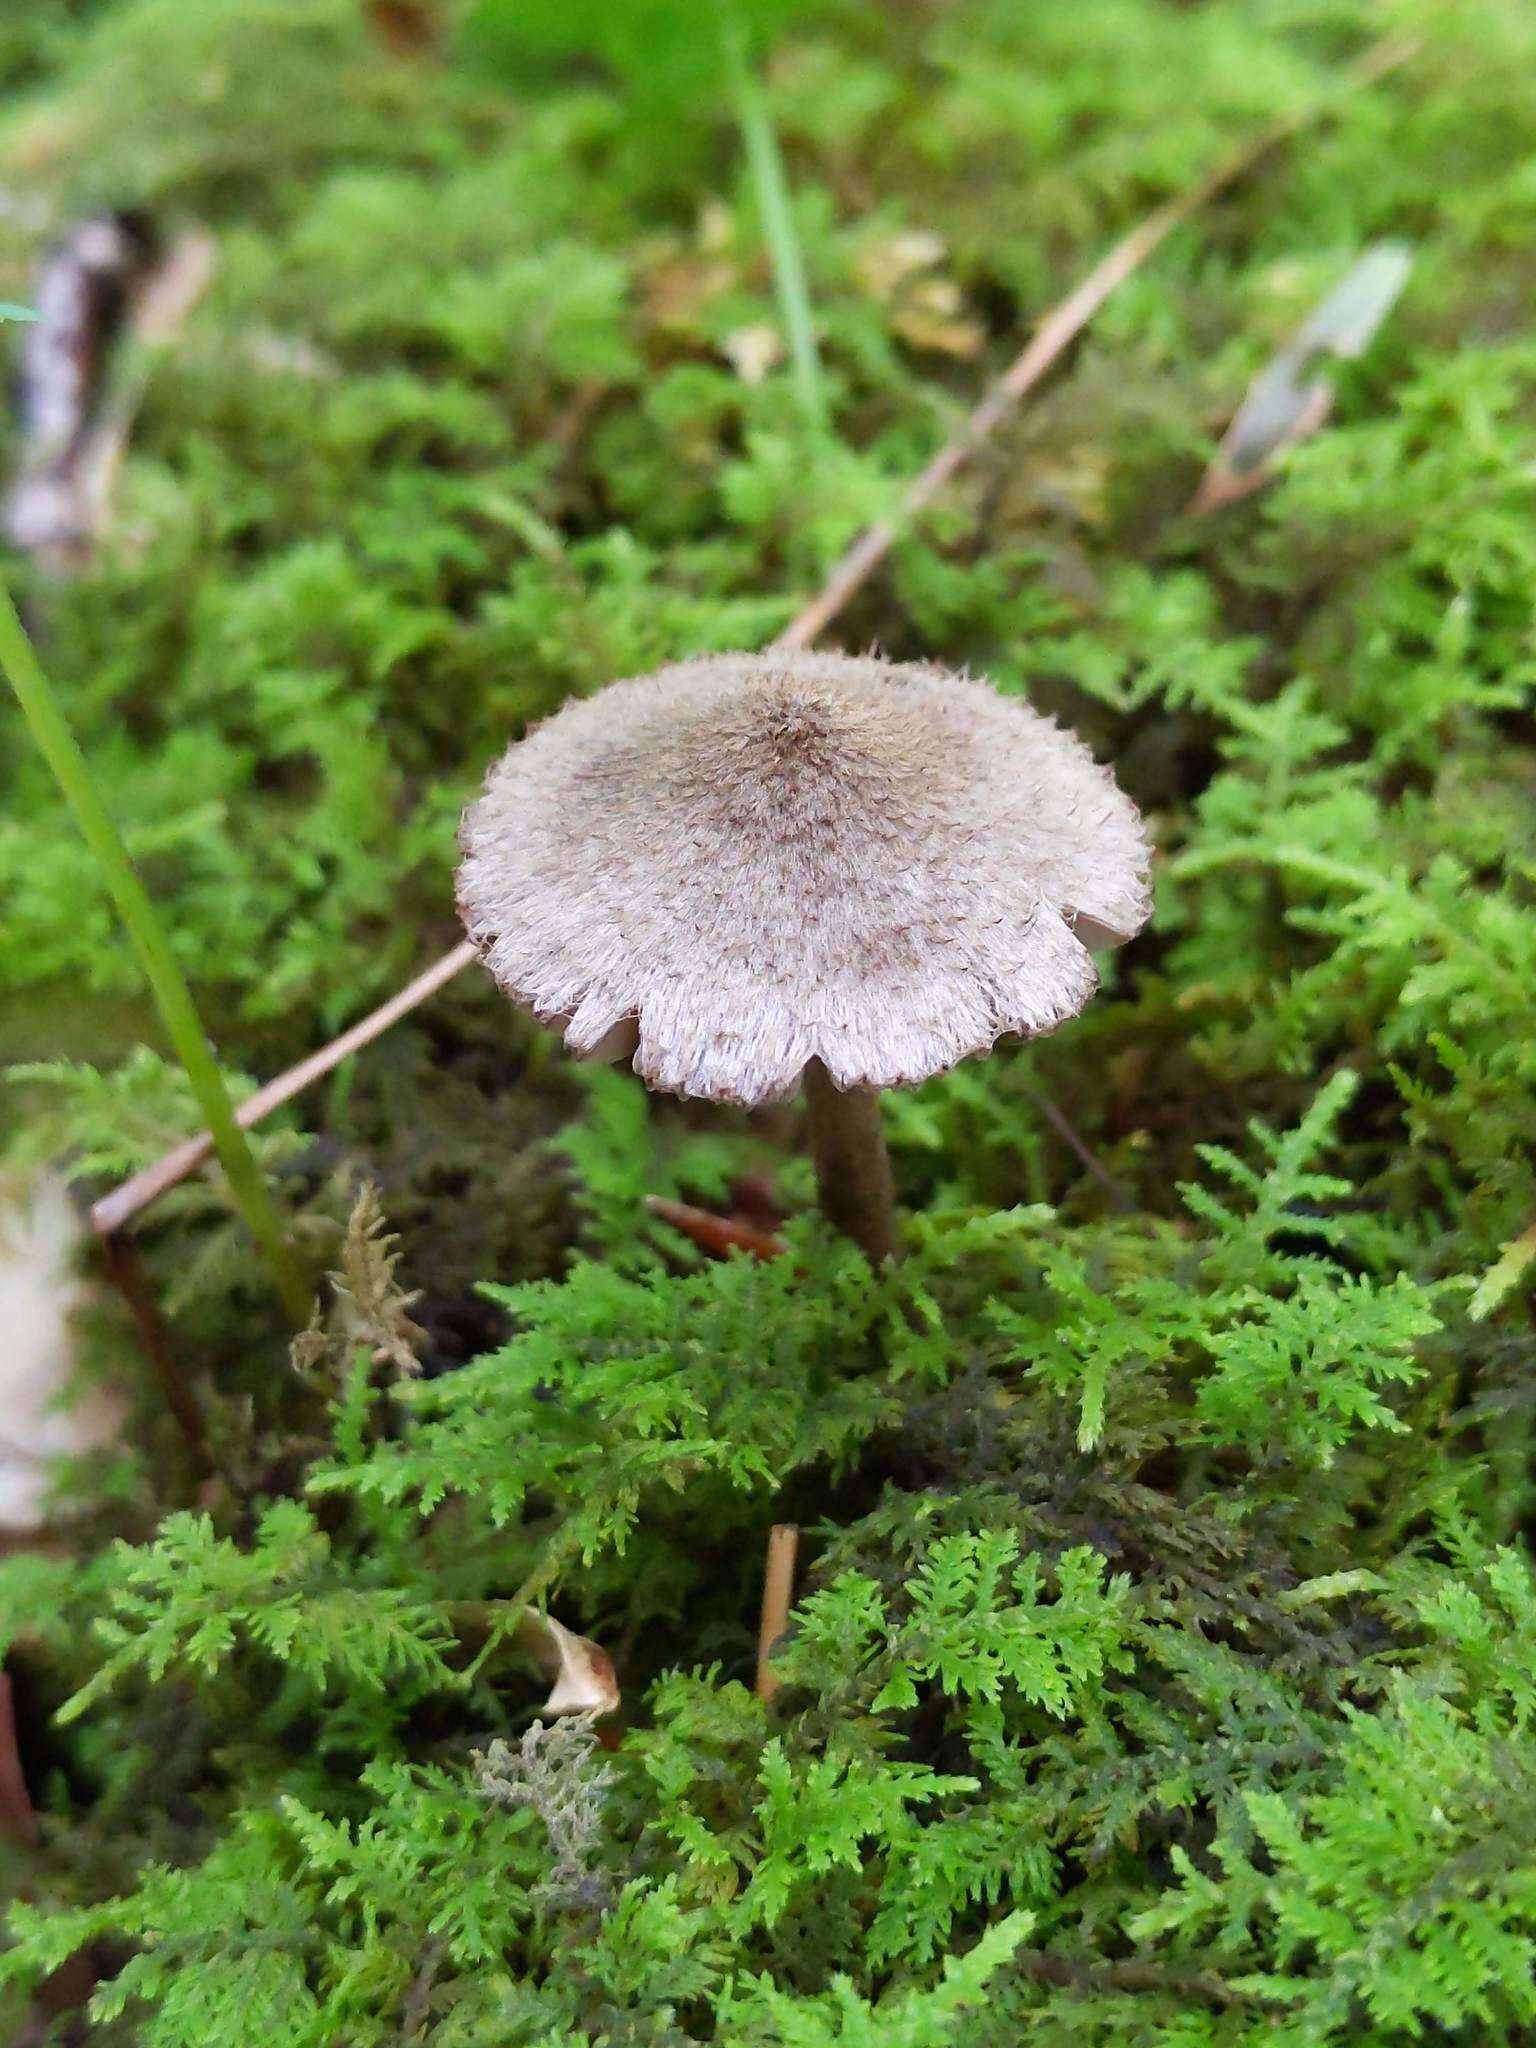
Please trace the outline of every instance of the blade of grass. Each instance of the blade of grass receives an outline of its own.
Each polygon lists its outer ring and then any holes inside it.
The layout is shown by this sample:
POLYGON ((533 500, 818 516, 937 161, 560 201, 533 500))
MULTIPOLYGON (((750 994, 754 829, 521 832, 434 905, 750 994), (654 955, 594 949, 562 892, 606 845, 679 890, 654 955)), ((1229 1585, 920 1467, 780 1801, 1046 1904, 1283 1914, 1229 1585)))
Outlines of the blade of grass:
POLYGON ((721 29, 728 85, 747 158, 763 232, 768 247, 796 393, 805 417, 816 426, 825 422, 825 405, 821 371, 803 256, 793 220, 788 183, 766 96, 751 64, 744 31, 727 0, 721 0, 721 29))
POLYGON ((29 729, 97 863, 147 979, 171 1044, 185 1071, 229 1183, 232 1197, 264 1256, 287 1311, 300 1328, 308 1320, 310 1303, 258 1164, 238 1124, 212 1048, 160 920, 99 795, 84 756, 71 731, 6 587, 0 582, 0 669, 7 675, 29 729))

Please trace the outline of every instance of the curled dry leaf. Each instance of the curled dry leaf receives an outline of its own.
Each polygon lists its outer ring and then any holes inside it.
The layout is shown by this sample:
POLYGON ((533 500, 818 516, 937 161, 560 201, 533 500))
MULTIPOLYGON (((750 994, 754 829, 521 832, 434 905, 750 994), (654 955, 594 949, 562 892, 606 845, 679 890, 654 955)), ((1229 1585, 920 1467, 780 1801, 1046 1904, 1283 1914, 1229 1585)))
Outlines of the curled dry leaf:
POLYGON ((533 1656, 553 1684, 542 1711, 555 1715, 586 1713, 604 1714, 616 1711, 621 1703, 621 1691, 611 1657, 596 1643, 568 1629, 546 1613, 527 1611, 518 1623, 515 1638, 517 1645, 533 1656))
POLYGON ((1399 243, 1382 243, 1368 249, 1252 383, 1200 486, 1190 510, 1199 513, 1218 509, 1251 493, 1269 480, 1276 456, 1317 430, 1328 416, 1334 395, 1330 379, 1316 372, 1324 359, 1351 360, 1362 355, 1405 286, 1412 262, 1411 250, 1399 243))

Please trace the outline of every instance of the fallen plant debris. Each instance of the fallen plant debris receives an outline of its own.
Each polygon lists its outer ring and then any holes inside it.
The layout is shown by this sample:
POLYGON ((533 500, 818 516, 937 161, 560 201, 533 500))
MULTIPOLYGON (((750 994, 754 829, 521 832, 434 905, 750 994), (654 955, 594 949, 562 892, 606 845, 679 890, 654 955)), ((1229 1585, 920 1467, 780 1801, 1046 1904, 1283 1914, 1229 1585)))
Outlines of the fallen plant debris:
POLYGON ((163 249, 158 230, 144 214, 94 215, 66 236, 44 266, 36 285, 37 308, 22 351, 17 407, 22 436, 22 463, 6 499, 2 520, 7 537, 56 575, 78 575, 90 565, 111 524, 113 490, 155 353, 173 344, 213 273, 212 238, 192 231, 163 249))
POLYGON ((152 221, 142 213, 106 212, 79 223, 54 248, 35 282, 35 315, 25 332, 17 389, 17 411, 23 450, 21 468, 6 498, 2 521, 8 539, 58 572, 77 571, 90 559, 100 516, 96 438, 108 388, 113 355, 132 320, 133 303, 158 259, 158 236, 152 221))
MULTIPOLYGON (((109 203, 208 228, 220 278, 136 410, 109 544, 76 576, 8 562, 79 740, 245 1107, 311 1083, 249 1140, 304 1274, 340 1273, 297 1349, 218 1168, 177 1179, 98 1246, 174 1339, 167 1377, 109 1297, 71 1333, 83 1377, 130 1392, 124 1441, 49 1474, 72 1521, 0 1559, 0 1631, 36 1830, 0 1828, 0 2039, 34 2048, 575 2048, 1014 2048, 1176 2042, 1183 2048, 1516 2048, 1536 2026, 1533 1523, 1536 910, 1530 832, 1536 376, 1524 330, 1536 16, 1506 0, 1392 0, 1420 52, 1365 96, 1338 88, 1380 21, 1362 1, 816 7, 740 0, 814 317, 823 420, 797 394, 754 182, 720 95, 682 89, 711 0, 647 0, 624 21, 668 111, 647 121, 612 68, 578 53, 495 77, 445 7, 431 61, 401 61, 360 0, 25 0, 0 14, 0 293, 25 298, 51 229, 109 203), (1147 823, 1159 901, 1078 1017, 881 1102, 903 1259, 875 1265, 818 1212, 802 1111, 658 1097, 622 1067, 584 1064, 449 955, 427 1003, 393 994, 451 940, 452 827, 484 762, 623 677, 772 640, 961 418, 1028 319, 1256 124, 1331 109, 1133 268, 839 615, 845 648, 975 676, 1081 737, 1147 823), (1364 248, 1409 237, 1418 253, 1382 359, 1339 379, 1333 415, 1238 518, 1179 519, 1213 376, 1261 307, 1303 310, 1364 248), (902 333, 903 291, 938 278, 980 336, 974 364, 902 333), (219 1477, 200 1483, 173 1404, 178 1375, 219 1477), (864 251, 943 255, 873 292, 864 251), (316 1046, 361 1017, 360 1058, 316 1046)), ((202 1120, 45 773, 8 702, 0 722, 0 1171, 64 1170, 109 1201, 202 1120)))
POLYGON ((514 1639, 534 1656, 553 1684, 542 1711, 553 1716, 573 1714, 600 1715, 616 1712, 622 1702, 622 1695, 611 1656, 596 1643, 571 1631, 547 1613, 531 1611, 520 1617, 514 1639))
POLYGON ((757 1697, 766 1704, 774 1698, 779 1682, 772 1666, 773 1654, 787 1627, 792 1602, 800 1531, 795 1524, 775 1524, 768 1533, 758 1645, 755 1689, 757 1697))
POLYGON ((650 1212, 714 1256, 725 1256, 735 1249, 756 1258, 767 1259, 780 1256, 786 1248, 783 1238, 738 1214, 723 1215, 672 1199, 650 1195, 646 1199, 646 1206, 650 1212))
POLYGON ((1325 360, 1349 361, 1363 355, 1409 279, 1413 253, 1403 244, 1383 243, 1365 252, 1252 383, 1197 491, 1190 509, 1194 515, 1216 511, 1252 493, 1271 479, 1277 457, 1325 423, 1335 399, 1332 381, 1317 371, 1325 360))

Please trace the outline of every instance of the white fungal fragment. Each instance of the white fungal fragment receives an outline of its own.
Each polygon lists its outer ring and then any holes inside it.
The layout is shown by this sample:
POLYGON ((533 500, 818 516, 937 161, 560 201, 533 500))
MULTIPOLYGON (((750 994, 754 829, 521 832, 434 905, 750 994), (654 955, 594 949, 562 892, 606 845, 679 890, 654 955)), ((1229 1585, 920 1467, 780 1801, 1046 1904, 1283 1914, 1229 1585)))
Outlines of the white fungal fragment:
POLYGON ((53 1460, 82 1454, 111 1442, 120 1430, 126 1406, 114 1392, 101 1386, 69 1392, 76 1365, 75 1317, 86 1292, 75 1268, 82 1230, 62 1183, 44 1178, 22 1197, 0 1196, 0 1530, 18 1534, 43 1529, 56 1517, 52 1502, 53 1460))

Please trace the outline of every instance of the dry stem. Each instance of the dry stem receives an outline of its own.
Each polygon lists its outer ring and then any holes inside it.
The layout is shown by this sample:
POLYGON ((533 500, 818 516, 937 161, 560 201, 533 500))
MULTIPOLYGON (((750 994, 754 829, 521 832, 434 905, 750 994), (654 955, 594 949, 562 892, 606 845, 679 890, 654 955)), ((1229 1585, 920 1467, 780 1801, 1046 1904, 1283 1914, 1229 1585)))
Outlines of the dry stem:
POLYGON ((771 1668, 770 1659, 773 1648, 786 1630, 793 1589, 799 1530, 797 1524, 774 1524, 769 1531, 757 1659, 755 1690, 759 1699, 766 1702, 772 1699, 779 1682, 771 1668))

